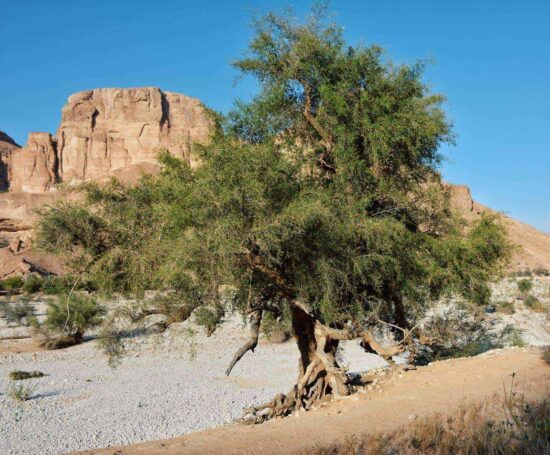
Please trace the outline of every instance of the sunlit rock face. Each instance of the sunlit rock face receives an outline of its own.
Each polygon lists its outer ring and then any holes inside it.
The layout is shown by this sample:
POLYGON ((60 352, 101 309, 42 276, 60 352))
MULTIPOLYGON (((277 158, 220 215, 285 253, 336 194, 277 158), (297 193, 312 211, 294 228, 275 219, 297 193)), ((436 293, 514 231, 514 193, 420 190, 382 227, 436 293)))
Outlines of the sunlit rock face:
POLYGON ((30 133, 27 143, 24 147, 11 153, 9 160, 9 189, 13 192, 36 193, 43 193, 54 189, 54 186, 58 179, 57 172, 58 165, 57 163, 55 139, 48 133, 30 133))
POLYGON ((190 153, 192 142, 204 142, 208 137, 211 123, 203 106, 198 100, 184 95, 170 92, 163 92, 157 88, 147 87, 131 89, 99 89, 80 92, 70 96, 62 111, 62 121, 57 133, 59 165, 59 174, 62 181, 70 182, 94 179, 141 162, 155 162, 159 150, 164 149, 194 165, 195 163, 190 153))

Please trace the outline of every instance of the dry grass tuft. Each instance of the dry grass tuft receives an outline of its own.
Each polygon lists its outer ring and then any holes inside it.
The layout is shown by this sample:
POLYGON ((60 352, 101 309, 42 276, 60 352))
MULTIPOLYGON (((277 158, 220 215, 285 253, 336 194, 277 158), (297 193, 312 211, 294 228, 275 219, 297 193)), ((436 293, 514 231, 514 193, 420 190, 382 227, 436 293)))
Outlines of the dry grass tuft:
POLYGON ((390 454, 395 455, 420 454, 425 455, 455 454, 466 455, 491 454, 513 454, 534 455, 550 453, 550 401, 534 404, 526 404, 516 398, 515 393, 511 391, 506 397, 504 404, 505 410, 505 420, 494 421, 489 405, 471 404, 463 407, 451 417, 438 414, 425 418, 387 434, 364 435, 329 447, 315 447, 307 451, 308 454, 323 455, 341 455, 345 454, 366 455, 390 454))

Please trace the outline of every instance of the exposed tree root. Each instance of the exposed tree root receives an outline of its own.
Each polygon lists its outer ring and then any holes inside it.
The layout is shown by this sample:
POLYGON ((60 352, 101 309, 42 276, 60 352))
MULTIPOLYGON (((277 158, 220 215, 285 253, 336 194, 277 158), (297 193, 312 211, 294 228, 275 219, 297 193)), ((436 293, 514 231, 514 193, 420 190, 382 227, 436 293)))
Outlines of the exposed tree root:
MULTIPOLYGON (((336 354, 339 342, 345 340, 360 339, 365 350, 379 355, 393 364, 392 357, 404 351, 404 345, 410 337, 411 330, 403 330, 404 336, 398 345, 387 347, 380 345, 370 331, 357 331, 352 328, 338 329, 327 326, 316 319, 307 305, 296 301, 292 308, 292 319, 294 334, 300 352, 299 375, 296 385, 286 394, 279 394, 267 403, 244 410, 241 422, 247 424, 258 424, 274 418, 287 416, 302 409, 306 411, 328 399, 349 396, 354 390, 354 382, 338 364, 336 354)), ((228 376, 235 365, 249 350, 253 351, 257 345, 263 310, 255 310, 251 312, 251 332, 250 337, 234 356, 226 372, 228 376)))

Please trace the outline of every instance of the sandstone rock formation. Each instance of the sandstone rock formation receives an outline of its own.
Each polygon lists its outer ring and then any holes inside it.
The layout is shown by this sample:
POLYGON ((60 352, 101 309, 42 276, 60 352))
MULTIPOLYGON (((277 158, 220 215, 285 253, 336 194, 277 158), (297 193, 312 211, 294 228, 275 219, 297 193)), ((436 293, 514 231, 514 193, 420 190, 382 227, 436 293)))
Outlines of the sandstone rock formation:
POLYGON ((10 171, 9 174, 9 189, 14 192, 37 193, 43 193, 54 189, 54 184, 58 181, 57 172, 57 166, 56 145, 55 141, 49 133, 30 133, 27 143, 25 147, 12 153, 9 162, 10 171))
POLYGON ((8 189, 9 185, 9 170, 8 165, 12 152, 16 150, 20 147, 12 138, 2 131, 0 131, 0 191, 4 191, 8 189))
POLYGON ((62 120, 57 135, 58 141, 59 175, 63 181, 72 182, 98 178, 119 169, 123 169, 141 162, 155 162, 158 149, 165 149, 195 165, 190 153, 192 143, 207 140, 210 128, 210 122, 203 106, 198 100, 176 93, 162 92, 159 88, 150 88, 132 89, 102 89, 83 91, 71 96, 62 111, 62 120))
POLYGON ((164 149, 194 165, 195 161, 191 154, 192 143, 206 141, 212 125, 206 110, 198 100, 181 94, 164 92, 157 88, 147 87, 129 89, 99 89, 83 91, 70 96, 62 111, 62 120, 55 138, 48 133, 31 133, 25 147, 21 149, 6 135, 0 134, 0 145, 5 143, 6 152, 3 156, 0 171, 4 190, 9 182, 10 192, 41 193, 54 191, 56 182, 77 183, 143 167, 141 163, 155 163, 159 150, 164 149))

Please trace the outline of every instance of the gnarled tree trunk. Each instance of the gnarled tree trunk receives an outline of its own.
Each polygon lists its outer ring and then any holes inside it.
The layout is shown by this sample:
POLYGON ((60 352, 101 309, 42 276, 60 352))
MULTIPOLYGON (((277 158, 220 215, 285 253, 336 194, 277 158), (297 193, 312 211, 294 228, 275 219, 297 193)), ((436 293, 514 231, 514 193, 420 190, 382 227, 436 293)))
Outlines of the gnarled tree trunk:
POLYGON ((292 323, 295 337, 300 354, 299 365, 299 375, 296 383, 286 395, 282 394, 277 395, 273 400, 263 405, 245 410, 244 421, 250 423, 260 423, 271 418, 288 415, 295 411, 302 409, 307 410, 328 396, 344 396, 350 394, 351 390, 345 372, 341 370, 336 360, 336 353, 340 339, 350 338, 348 334, 343 335, 344 332, 331 329, 323 325, 305 309, 299 306, 292 306, 292 323), (331 333, 336 336, 331 338, 331 333))

